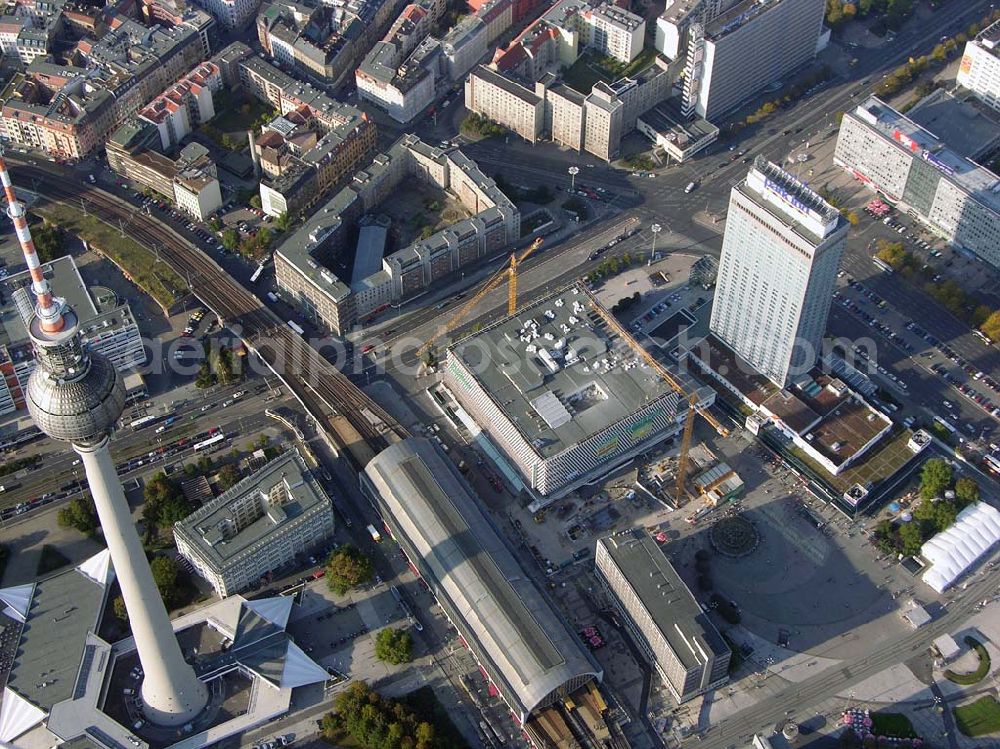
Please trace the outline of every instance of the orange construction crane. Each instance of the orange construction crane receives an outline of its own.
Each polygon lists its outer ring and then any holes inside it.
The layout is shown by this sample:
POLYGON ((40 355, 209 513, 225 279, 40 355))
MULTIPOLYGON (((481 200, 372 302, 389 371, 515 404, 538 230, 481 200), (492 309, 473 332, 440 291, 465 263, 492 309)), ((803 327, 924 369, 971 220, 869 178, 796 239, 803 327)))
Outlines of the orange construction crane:
POLYGON ((501 268, 488 279, 472 298, 456 311, 443 327, 426 341, 417 352, 418 357, 422 357, 439 338, 454 329, 487 294, 497 288, 506 279, 508 283, 508 315, 514 315, 517 310, 517 277, 518 267, 543 244, 543 239, 539 236, 520 255, 512 253, 508 264, 501 268))
POLYGON ((603 307, 590 290, 586 288, 586 292, 592 302, 594 309, 614 332, 679 395, 687 400, 689 407, 689 414, 684 427, 678 460, 676 495, 676 502, 679 508, 684 502, 686 472, 694 422, 693 413, 697 413, 711 425, 720 436, 727 437, 730 432, 708 411, 700 406, 697 392, 687 393, 673 375, 635 339, 627 329, 608 311, 603 307))

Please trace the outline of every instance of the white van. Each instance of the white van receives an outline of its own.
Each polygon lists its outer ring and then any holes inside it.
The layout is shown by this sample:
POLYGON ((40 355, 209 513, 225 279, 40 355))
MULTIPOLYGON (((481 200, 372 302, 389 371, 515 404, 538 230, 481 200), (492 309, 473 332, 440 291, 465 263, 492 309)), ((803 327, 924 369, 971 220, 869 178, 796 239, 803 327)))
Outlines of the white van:
POLYGON ((696 183, 694 182, 690 182, 685 188, 684 193, 688 194, 692 192, 696 189, 696 183))

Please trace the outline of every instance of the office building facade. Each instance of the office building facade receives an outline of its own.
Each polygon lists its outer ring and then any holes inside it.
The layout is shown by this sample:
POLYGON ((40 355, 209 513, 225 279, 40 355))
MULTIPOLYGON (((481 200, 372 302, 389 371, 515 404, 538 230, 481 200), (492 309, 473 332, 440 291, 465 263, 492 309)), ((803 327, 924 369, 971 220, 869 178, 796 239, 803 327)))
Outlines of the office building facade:
POLYGON ((881 193, 922 222, 929 229, 951 244, 974 254, 995 268, 1000 268, 1000 176, 958 154, 939 138, 875 97, 871 97, 843 118, 834 155, 834 162, 849 172, 871 190, 881 193))
POLYGON ((1000 20, 985 29, 974 39, 967 42, 956 78, 956 84, 971 91, 981 100, 992 108, 1000 110, 1000 20))
POLYGON ((839 264, 846 242, 847 222, 822 198, 776 166, 758 157, 745 180, 732 188, 710 327, 711 331, 764 376, 783 389, 794 375, 807 372, 819 357, 839 264))
POLYGON ((621 615, 635 642, 654 666, 663 682, 677 702, 684 702, 727 683, 731 652, 722 637, 653 539, 644 530, 633 530, 598 540, 595 556, 596 577, 613 605, 621 615))

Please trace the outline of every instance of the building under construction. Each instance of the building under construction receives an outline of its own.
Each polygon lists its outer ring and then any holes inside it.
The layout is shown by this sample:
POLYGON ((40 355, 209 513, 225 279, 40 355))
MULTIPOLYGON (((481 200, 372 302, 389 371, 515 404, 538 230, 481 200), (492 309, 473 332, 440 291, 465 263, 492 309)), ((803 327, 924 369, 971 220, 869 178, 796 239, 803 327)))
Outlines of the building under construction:
POLYGON ((535 510, 559 498, 583 480, 592 480, 680 430, 689 404, 607 324, 604 310, 578 285, 556 291, 456 343, 448 350, 444 370, 444 382, 472 422, 466 426, 484 432, 518 474, 525 488, 538 497, 535 510))

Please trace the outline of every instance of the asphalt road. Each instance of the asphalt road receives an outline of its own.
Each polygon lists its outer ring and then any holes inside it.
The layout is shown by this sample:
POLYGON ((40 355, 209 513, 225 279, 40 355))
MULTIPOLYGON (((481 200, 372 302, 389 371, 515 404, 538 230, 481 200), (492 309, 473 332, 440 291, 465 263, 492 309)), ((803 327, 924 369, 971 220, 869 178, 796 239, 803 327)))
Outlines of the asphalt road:
POLYGON ((803 715, 807 709, 827 699, 846 692, 850 685, 864 680, 897 663, 907 660, 920 651, 925 650, 933 639, 944 633, 957 630, 981 600, 988 597, 997 588, 1000 577, 996 572, 984 570, 948 605, 944 614, 932 622, 913 632, 887 643, 880 641, 878 649, 867 655, 834 665, 808 680, 789 685, 706 731, 699 742, 693 735, 685 743, 709 749, 727 749, 731 744, 744 745, 742 737, 759 731, 769 734, 776 723, 785 718, 789 710, 803 715))
MULTIPOLYGON (((230 445, 252 437, 267 426, 276 426, 277 422, 264 415, 263 396, 254 395, 254 388, 263 384, 263 380, 251 380, 232 387, 214 388, 201 394, 201 398, 191 400, 183 406, 168 408, 169 394, 158 401, 140 402, 139 408, 147 407, 150 414, 179 414, 176 422, 160 433, 155 432, 162 422, 135 431, 127 426, 114 433, 111 450, 118 465, 133 457, 142 457, 164 445, 218 426, 230 439, 230 445), (249 395, 224 408, 222 404, 231 399, 233 392, 246 389, 249 395)), ((8 507, 37 498, 84 477, 77 455, 63 445, 44 439, 27 445, 8 459, 31 456, 39 456, 39 467, 26 471, 23 477, 13 475, 0 479, 9 489, 3 493, 2 507, 8 507)), ((153 456, 140 467, 119 473, 121 479, 135 478, 163 468, 167 464, 192 459, 194 454, 190 447, 168 456, 153 456)), ((55 502, 40 505, 0 523, 1 527, 12 527, 34 513, 59 504, 55 502)), ((266 405, 272 407, 295 402, 286 397, 266 405)), ((127 410, 124 420, 131 419, 127 410)), ((71 499, 76 493, 63 498, 71 499)))

